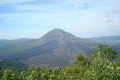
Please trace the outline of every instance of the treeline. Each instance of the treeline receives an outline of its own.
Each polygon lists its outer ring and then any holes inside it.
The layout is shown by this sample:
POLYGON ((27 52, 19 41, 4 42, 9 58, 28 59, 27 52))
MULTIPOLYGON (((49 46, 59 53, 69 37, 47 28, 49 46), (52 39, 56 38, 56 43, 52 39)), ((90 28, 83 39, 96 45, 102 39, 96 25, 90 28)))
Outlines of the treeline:
POLYGON ((6 60, 1 60, 0 63, 0 70, 9 69, 15 72, 20 72, 24 70, 26 70, 29 65, 23 63, 13 60, 12 61, 6 60))
POLYGON ((1 80, 120 80, 120 57, 112 47, 105 47, 101 44, 98 46, 97 46, 95 51, 93 52, 92 57, 91 59, 86 58, 84 55, 80 54, 77 57, 74 64, 67 66, 63 68, 58 69, 52 68, 54 69, 49 69, 42 67, 40 67, 28 66, 26 70, 19 72, 15 72, 9 69, 5 69, 0 71, 0 76, 1 80))

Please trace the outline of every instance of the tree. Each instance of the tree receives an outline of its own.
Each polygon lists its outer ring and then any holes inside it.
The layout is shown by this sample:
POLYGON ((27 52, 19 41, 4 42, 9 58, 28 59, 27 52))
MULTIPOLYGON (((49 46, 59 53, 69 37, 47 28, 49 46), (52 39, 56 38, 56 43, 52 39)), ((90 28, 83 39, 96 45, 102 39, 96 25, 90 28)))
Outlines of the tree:
POLYGON ((101 44, 100 44, 96 47, 96 51, 93 53, 100 53, 101 55, 101 57, 107 57, 109 61, 111 61, 117 58, 117 53, 113 48, 109 46, 105 47, 101 44))
POLYGON ((90 63, 89 59, 85 57, 81 52, 80 55, 79 53, 76 59, 75 64, 76 64, 86 67, 84 66, 88 66, 90 63))

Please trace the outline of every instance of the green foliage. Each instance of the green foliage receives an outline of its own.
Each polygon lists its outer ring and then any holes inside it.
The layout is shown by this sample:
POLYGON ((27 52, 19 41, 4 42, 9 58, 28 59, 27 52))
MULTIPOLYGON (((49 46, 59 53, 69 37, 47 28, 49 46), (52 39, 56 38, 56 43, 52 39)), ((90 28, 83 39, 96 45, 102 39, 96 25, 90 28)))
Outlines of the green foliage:
POLYGON ((89 66, 90 62, 90 60, 88 58, 84 57, 84 55, 80 53, 77 57, 76 61, 75 62, 76 65, 79 65, 85 67, 89 66))
POLYGON ((49 69, 42 67, 40 67, 28 66, 27 70, 22 71, 15 74, 14 71, 7 69, 0 71, 0 78, 3 80, 120 80, 120 57, 115 51, 112 47, 103 47, 103 46, 101 43, 96 49, 92 55, 92 59, 90 60, 83 55, 81 54, 78 55, 74 64, 67 66, 63 68, 58 69, 52 68, 54 69, 49 69))
POLYGON ((11 61, 3 60, 1 61, 0 62, 0 70, 9 69, 14 71, 15 72, 19 72, 23 70, 26 70, 28 65, 22 63, 17 61, 11 61))
POLYGON ((105 47, 101 44, 99 44, 96 48, 95 54, 96 53, 100 53, 101 55, 99 56, 109 58, 107 59, 111 61, 116 58, 117 58, 117 52, 111 47, 107 47, 103 48, 105 47))

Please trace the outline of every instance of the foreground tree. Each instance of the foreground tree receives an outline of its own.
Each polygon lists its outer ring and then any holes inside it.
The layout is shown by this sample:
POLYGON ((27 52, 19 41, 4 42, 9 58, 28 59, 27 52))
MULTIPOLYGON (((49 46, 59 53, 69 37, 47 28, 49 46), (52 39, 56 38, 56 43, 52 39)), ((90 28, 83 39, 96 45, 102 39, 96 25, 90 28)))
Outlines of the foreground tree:
POLYGON ((117 53, 113 48, 109 46, 105 47, 101 44, 99 44, 96 48, 95 52, 93 53, 100 53, 101 58, 102 57, 104 57, 108 58, 109 61, 111 61, 117 58, 118 57, 117 53))

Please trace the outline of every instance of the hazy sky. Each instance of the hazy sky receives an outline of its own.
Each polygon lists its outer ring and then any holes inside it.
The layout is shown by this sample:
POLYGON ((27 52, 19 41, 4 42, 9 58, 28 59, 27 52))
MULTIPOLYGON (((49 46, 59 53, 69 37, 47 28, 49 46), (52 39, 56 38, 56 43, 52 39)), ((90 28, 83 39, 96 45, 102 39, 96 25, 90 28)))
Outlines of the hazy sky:
POLYGON ((116 35, 120 35, 120 0, 0 0, 0 39, 8 39, 27 38, 39 38, 49 31, 55 28, 59 28, 71 33, 78 37, 86 38, 90 37, 109 36, 116 35))

